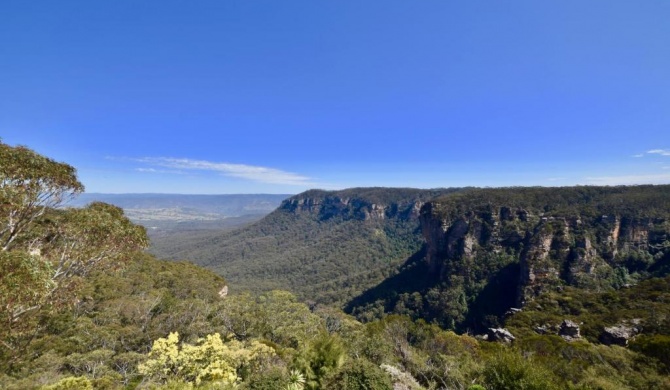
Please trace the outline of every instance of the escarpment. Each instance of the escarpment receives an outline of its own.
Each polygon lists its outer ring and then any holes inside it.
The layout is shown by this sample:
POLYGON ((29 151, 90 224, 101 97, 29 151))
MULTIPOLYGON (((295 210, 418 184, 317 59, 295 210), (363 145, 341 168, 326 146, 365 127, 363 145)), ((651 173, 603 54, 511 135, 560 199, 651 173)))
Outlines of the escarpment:
POLYGON ((655 272, 663 261, 667 262, 670 255, 670 186, 642 186, 636 187, 514 188, 473 190, 442 197, 423 205, 420 218, 423 235, 427 243, 426 259, 430 273, 445 281, 458 277, 466 284, 481 283, 481 279, 491 278, 496 271, 473 273, 477 264, 492 256, 504 257, 506 262, 518 264, 516 303, 520 306, 525 305, 544 290, 566 285, 595 290, 622 286, 631 274, 643 278, 655 272))
POLYGON ((311 190, 292 197, 284 201, 278 210, 299 214, 311 214, 321 221, 326 221, 332 219, 366 221, 370 220, 377 221, 387 219, 418 220, 421 208, 425 202, 437 196, 455 191, 455 189, 445 189, 427 190, 405 189, 369 188, 338 191, 311 190))

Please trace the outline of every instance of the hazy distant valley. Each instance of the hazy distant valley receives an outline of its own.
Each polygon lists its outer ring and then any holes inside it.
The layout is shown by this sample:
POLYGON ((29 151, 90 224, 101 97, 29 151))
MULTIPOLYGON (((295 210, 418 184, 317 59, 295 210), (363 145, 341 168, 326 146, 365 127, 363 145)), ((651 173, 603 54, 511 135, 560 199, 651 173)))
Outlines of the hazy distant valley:
POLYGON ((290 196, 285 194, 242 194, 208 195, 160 194, 112 194, 86 193, 80 195, 67 205, 81 207, 91 202, 98 201, 112 204, 122 208, 129 219, 145 227, 152 240, 159 240, 184 233, 188 235, 198 231, 209 230, 226 230, 242 226, 260 219, 278 207, 283 200, 290 196))

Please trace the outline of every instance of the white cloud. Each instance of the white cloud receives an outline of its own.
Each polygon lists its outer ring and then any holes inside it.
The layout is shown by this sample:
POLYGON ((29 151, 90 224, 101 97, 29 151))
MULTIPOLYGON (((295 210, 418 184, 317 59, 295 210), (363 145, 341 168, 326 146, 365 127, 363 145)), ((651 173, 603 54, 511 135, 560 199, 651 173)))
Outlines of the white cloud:
POLYGON ((586 184, 597 185, 623 185, 646 184, 666 184, 670 183, 670 173, 666 173, 662 174, 631 175, 613 176, 589 177, 585 177, 586 184))
POLYGON ((670 150, 664 149, 654 149, 646 152, 648 154, 655 154, 663 156, 670 156, 670 150))
POLYGON ((149 173, 170 174, 184 174, 184 172, 183 171, 175 170, 167 170, 151 168, 136 168, 135 170, 139 172, 145 173, 149 173))
POLYGON ((639 158, 644 157, 644 154, 635 154, 637 155, 633 155, 630 157, 639 158))
POLYGON ((237 164, 221 162, 215 162, 182 158, 175 158, 159 157, 155 158, 148 157, 135 160, 150 165, 176 169, 188 170, 211 171, 220 173, 227 176, 236 177, 263 183, 291 185, 301 185, 306 186, 312 184, 312 179, 308 177, 294 173, 283 171, 279 169, 241 164, 237 164))

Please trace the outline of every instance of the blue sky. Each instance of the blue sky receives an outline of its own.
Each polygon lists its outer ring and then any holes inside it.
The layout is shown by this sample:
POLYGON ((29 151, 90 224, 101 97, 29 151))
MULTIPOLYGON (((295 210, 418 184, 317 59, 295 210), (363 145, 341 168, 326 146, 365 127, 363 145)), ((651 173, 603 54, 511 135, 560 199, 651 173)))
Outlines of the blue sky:
POLYGON ((520 1, 320 1, 218 0, 141 2, 135 0, 93 1, 4 1, 0 3, 0 134, 4 143, 26 145, 39 152, 76 166, 88 192, 248 193, 296 193, 312 187, 333 189, 357 186, 391 186, 418 187, 670 183, 670 2, 666 0, 520 1))

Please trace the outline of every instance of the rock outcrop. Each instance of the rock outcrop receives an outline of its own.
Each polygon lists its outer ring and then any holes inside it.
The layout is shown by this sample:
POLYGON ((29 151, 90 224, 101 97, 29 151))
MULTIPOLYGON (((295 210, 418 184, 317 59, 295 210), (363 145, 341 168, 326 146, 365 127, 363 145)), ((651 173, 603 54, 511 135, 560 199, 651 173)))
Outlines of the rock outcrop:
POLYGON ((570 320, 564 319, 559 328, 559 335, 567 341, 571 341, 576 340, 581 338, 580 329, 579 325, 574 322, 570 320))
POLYGON ((626 323, 621 323, 611 327, 605 327, 600 337, 600 341, 605 344, 610 345, 615 345, 626 346, 633 337, 639 333, 639 328, 635 325, 630 325, 626 323))
POLYGON ((430 271, 446 281, 454 275, 470 278, 473 264, 491 256, 508 257, 507 261, 519 264, 518 286, 516 300, 518 307, 522 307, 546 289, 566 285, 590 289, 613 286, 614 272, 618 269, 633 272, 650 267, 654 260, 664 257, 670 250, 666 244, 670 239, 670 216, 663 207, 654 209, 649 205, 655 202, 662 205, 670 203, 670 186, 654 187, 541 189, 505 189, 473 191, 469 194, 457 193, 426 203, 421 210, 422 233, 427 243, 427 259, 430 271))
POLYGON ((320 220, 328 220, 334 218, 362 220, 383 220, 389 218, 395 218, 409 220, 418 220, 421 208, 427 200, 439 195, 455 191, 454 189, 432 190, 398 189, 370 188, 372 189, 354 189, 334 192, 317 190, 308 191, 285 200, 279 208, 296 213, 309 213, 317 215, 320 220))
POLYGON ((494 342, 498 342, 509 343, 514 342, 515 338, 510 331, 504 328, 489 328, 486 336, 486 340, 494 342))

